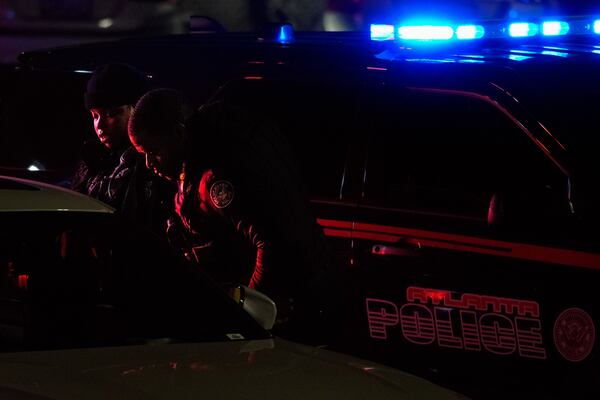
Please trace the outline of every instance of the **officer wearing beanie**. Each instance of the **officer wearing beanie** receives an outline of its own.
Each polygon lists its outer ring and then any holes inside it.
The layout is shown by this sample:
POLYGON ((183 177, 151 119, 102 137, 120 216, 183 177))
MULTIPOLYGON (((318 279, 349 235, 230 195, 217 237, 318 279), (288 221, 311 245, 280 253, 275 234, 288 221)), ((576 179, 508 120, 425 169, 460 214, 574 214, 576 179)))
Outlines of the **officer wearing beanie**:
POLYGON ((86 108, 90 111, 97 140, 90 140, 84 144, 79 162, 72 183, 72 189, 98 199, 116 208, 117 212, 129 220, 140 222, 164 234, 165 216, 161 209, 168 209, 165 199, 173 197, 167 188, 148 173, 144 167, 143 160, 131 145, 127 131, 128 121, 136 102, 149 88, 149 82, 145 75, 130 65, 113 63, 102 66, 95 70, 88 82, 84 98, 86 108))

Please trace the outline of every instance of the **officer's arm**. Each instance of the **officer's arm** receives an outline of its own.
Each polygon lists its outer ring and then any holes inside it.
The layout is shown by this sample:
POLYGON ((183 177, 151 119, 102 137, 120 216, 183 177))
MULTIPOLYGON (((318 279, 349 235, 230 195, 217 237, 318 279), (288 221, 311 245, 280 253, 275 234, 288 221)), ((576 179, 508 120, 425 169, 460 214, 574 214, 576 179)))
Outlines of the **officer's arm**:
POLYGON ((259 230, 257 229, 251 224, 238 217, 232 216, 230 218, 235 225, 236 230, 242 234, 256 250, 256 259, 253 273, 248 286, 254 289, 261 290, 264 283, 264 271, 265 273, 264 264, 265 255, 268 257, 269 251, 266 240, 259 230))
POLYGON ((231 223, 232 223, 236 231, 242 235, 246 240, 256 251, 256 257, 253 274, 249 283, 249 287, 258 290, 263 290, 265 282, 265 266, 269 263, 270 249, 269 242, 256 222, 240 211, 239 196, 237 196, 236 189, 230 180, 215 176, 214 172, 210 171, 203 176, 199 186, 199 195, 201 202, 201 207, 207 207, 231 223))

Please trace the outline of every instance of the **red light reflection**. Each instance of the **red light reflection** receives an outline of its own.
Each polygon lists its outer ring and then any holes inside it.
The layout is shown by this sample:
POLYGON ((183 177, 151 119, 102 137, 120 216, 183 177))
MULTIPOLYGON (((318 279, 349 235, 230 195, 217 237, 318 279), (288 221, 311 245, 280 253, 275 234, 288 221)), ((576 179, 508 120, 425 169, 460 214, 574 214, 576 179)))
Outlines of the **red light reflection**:
POLYGON ((28 274, 21 274, 19 275, 18 276, 18 285, 19 289, 27 290, 28 286, 28 282, 29 276, 28 274))

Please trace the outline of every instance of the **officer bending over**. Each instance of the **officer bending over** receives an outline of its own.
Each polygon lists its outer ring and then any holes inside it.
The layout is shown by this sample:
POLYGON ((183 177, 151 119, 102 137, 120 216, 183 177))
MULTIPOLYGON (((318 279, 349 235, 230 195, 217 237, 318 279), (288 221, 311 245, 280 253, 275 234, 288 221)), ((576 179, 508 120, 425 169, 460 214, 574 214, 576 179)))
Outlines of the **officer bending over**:
POLYGON ((147 167, 166 179, 178 183, 175 209, 189 230, 220 243, 224 248, 216 261, 224 261, 228 256, 243 254, 248 247, 253 258, 244 265, 236 265, 236 273, 220 280, 231 279, 261 291, 275 300, 279 309, 288 307, 290 299, 301 302, 312 289, 325 263, 326 246, 322 232, 311 213, 309 201, 293 162, 279 131, 274 124, 253 117, 241 110, 220 102, 205 105, 188 118, 184 116, 184 106, 180 93, 169 89, 156 89, 144 95, 136 105, 129 123, 129 136, 136 149, 145 155, 147 167))

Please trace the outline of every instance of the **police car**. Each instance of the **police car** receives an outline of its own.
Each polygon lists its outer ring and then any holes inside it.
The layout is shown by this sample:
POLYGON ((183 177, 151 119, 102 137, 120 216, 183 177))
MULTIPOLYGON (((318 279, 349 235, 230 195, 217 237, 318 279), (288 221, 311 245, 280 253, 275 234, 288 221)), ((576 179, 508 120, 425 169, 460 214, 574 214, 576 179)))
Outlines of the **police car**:
MULTIPOLYGON (((459 399, 464 397, 412 375, 371 362, 286 341, 273 336, 266 330, 273 323, 263 318, 256 321, 211 281, 177 257, 152 236, 119 222, 110 207, 80 194, 39 182, 0 176, 0 394, 3 399, 71 399, 75 398, 180 399, 200 398, 243 399, 326 399, 338 394, 350 399, 412 399, 416 398, 459 399)), ((255 316, 269 314, 269 305, 261 295, 246 288, 244 308, 249 301, 255 316)))
POLYGON ((600 59, 600 20, 590 17, 573 18, 472 24, 411 21, 401 25, 373 25, 369 34, 297 33, 288 25, 274 26, 259 34, 199 33, 122 41, 24 53, 20 56, 21 67, 4 71, 3 96, 37 111, 37 118, 5 118, 2 124, 15 134, 4 138, 10 167, 43 165, 47 176, 67 168, 76 159, 81 133, 90 130, 80 98, 88 73, 101 64, 112 61, 127 62, 146 71, 157 85, 181 89, 195 105, 214 98, 232 102, 277 121, 289 141, 304 174, 318 221, 329 239, 333 253, 327 317, 330 347, 444 378, 460 386, 461 380, 487 388, 488 395, 514 384, 520 389, 537 382, 535 395, 595 391, 592 377, 598 366, 597 323, 600 311, 596 290, 600 257, 598 241, 596 129, 600 90, 596 74, 600 59), (39 97, 24 96, 34 89, 39 97))

